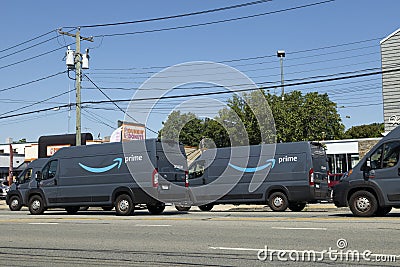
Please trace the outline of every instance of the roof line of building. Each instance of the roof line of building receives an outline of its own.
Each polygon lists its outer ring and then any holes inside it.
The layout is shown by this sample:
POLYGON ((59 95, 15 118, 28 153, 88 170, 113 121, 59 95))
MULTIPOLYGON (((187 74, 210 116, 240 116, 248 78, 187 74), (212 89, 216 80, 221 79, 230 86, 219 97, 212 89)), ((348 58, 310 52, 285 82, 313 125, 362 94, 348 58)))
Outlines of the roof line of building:
POLYGON ((386 41, 395 35, 400 32, 400 28, 398 29, 392 33, 388 36, 386 37, 382 40, 380 42, 381 45, 386 41))

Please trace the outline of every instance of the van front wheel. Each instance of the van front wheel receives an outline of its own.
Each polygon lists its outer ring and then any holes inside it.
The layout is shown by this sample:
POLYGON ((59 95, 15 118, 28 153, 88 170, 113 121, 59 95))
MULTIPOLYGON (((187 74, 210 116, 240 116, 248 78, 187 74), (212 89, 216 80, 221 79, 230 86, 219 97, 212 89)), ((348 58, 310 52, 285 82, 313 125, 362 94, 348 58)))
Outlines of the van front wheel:
POLYGON ((10 197, 9 204, 9 209, 12 211, 17 211, 21 210, 22 206, 22 204, 19 196, 13 195, 15 196, 10 197))
POLYGON ((29 210, 32 215, 38 215, 43 214, 44 210, 45 210, 44 205, 43 199, 40 196, 36 195, 34 196, 32 196, 29 201, 29 210))
POLYGON ((350 209, 354 215, 362 217, 368 217, 372 216, 376 213, 378 208, 378 204, 376 198, 371 192, 362 190, 356 192, 352 194, 349 201, 349 205, 350 209))
POLYGON ((117 197, 115 201, 115 205, 116 214, 119 216, 123 216, 130 215, 134 210, 134 206, 132 200, 130 196, 125 194, 122 194, 117 197))
POLYGON ((276 192, 272 194, 271 194, 270 198, 269 196, 268 204, 270 208, 274 211, 276 211, 280 212, 285 211, 288 207, 288 200, 285 194, 281 192, 276 192))

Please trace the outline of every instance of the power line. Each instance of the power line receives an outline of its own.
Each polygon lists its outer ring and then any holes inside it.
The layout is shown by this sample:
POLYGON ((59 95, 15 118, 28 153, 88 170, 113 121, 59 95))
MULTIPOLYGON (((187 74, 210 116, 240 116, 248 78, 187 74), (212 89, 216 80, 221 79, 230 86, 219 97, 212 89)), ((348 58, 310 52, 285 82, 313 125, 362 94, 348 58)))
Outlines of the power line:
MULTIPOLYGON (((86 101, 80 103, 82 104, 103 104, 107 103, 130 102, 134 102, 150 100, 172 99, 192 97, 202 96, 217 95, 232 93, 246 92, 250 91, 259 90, 258 88, 249 88, 245 89, 241 89, 233 91, 219 91, 213 92, 192 94, 167 96, 136 99, 124 99, 110 100, 90 101, 86 101)), ((357 73, 361 71, 352 72, 357 74, 352 74, 344 76, 327 78, 323 79, 307 81, 298 82, 294 83, 289 83, 285 86, 290 87, 304 85, 322 83, 343 80, 365 77, 384 74, 384 73, 388 73, 399 72, 400 68, 396 68, 392 69, 377 71, 372 71, 365 73, 357 73)), ((4 119, 37 113, 58 109, 64 108, 76 105, 76 103, 72 103, 70 104, 61 105, 59 106, 46 108, 12 115, 0 116, 0 119, 4 119)), ((280 85, 271 86, 262 88, 260 88, 264 90, 276 88, 280 88, 280 85)), ((302 78, 306 80, 310 78, 302 78)))
POLYGON ((180 26, 164 28, 159 29, 147 30, 133 32, 106 34, 94 36, 95 37, 107 37, 120 36, 140 34, 159 32, 174 30, 191 28, 195 27, 204 26, 235 21, 252 18, 269 15, 286 12, 309 7, 329 3, 337 0, 325 0, 327 1, 322 1, 305 5, 298 6, 289 8, 283 9, 267 12, 251 15, 239 17, 228 19, 220 20, 209 22, 180 26))
POLYGON ((43 41, 30 46, 26 48, 21 49, 17 51, 15 51, 11 53, 0 57, 0 59, 6 58, 7 57, 12 56, 14 55, 30 49, 40 45, 48 42, 57 38, 59 37, 57 36, 55 37, 54 37, 47 39, 43 41))
POLYGON ((24 109, 40 104, 48 101, 59 97, 74 91, 76 90, 74 89, 67 91, 56 95, 40 101, 24 106, 20 108, 5 112, 6 113, 1 113, 0 116, 11 113, 24 109))
MULTIPOLYGON (((159 21, 173 19, 186 17, 204 14, 214 13, 217 12, 240 8, 250 6, 264 3, 273 1, 271 0, 261 0, 257 1, 249 2, 246 3, 235 5, 218 8, 213 9, 194 12, 175 15, 146 19, 130 21, 120 22, 110 23, 100 24, 88 25, 78 26, 81 28, 90 28, 101 27, 116 26, 141 23, 159 21)), ((64 27, 67 28, 78 28, 76 27, 77 26, 73 27, 69 26, 71 27, 64 27)))
MULTIPOLYGON (((116 104, 113 100, 98 87, 85 73, 85 76, 99 91, 110 101, 121 111, 126 115, 136 122, 138 122, 138 121, 127 113, 116 104)), ((159 133, 150 128, 146 126, 145 127, 145 128, 152 132, 156 134, 158 134, 159 133)))
POLYGON ((57 51, 62 49, 66 49, 63 47, 59 47, 59 48, 43 53, 40 54, 20 61, 8 64, 9 65, 0 66, 0 69, 8 68, 9 67, 22 63, 38 58, 49 54, 57 51))
MULTIPOLYGON (((381 37, 377 38, 369 39, 357 41, 328 46, 312 48, 312 49, 294 51, 292 52, 287 52, 287 54, 298 54, 308 52, 318 51, 323 50, 340 47, 363 43, 374 41, 382 39, 381 37)), ((171 66, 150 66, 146 67, 139 67, 117 68, 96 68, 92 70, 99 71, 121 71, 138 70, 161 69, 163 69, 171 66)), ((228 60, 216 61, 216 63, 228 63, 253 60, 267 58, 276 58, 276 54, 272 55, 266 55, 250 57, 232 59, 228 60)), ((326 55, 352 51, 357 50, 374 47, 375 46, 365 46, 365 47, 336 51, 312 56, 310 57, 322 56, 326 55)), ((304 56, 303 57, 291 58, 287 58, 286 61, 290 61, 298 59, 308 58, 311 56, 304 56)), ((260 63, 250 63, 252 64, 235 65, 231 67, 247 66, 250 65, 258 64, 260 63)), ((152 72, 141 72, 137 74, 153 74, 158 73, 154 71, 152 72)), ((274 63, 277 61, 266 61, 261 63, 274 63)), ((200 65, 206 63, 197 62, 192 65, 200 65)), ((93 72, 89 74, 95 74, 93 72)))
POLYGON ((48 32, 40 35, 31 39, 28 40, 12 46, 2 50, 0 50, 0 53, 7 51, 20 46, 35 40, 40 39, 40 38, 45 36, 51 33, 56 31, 57 30, 52 30, 48 32))
POLYGON ((68 71, 64 71, 60 72, 44 77, 34 80, 24 83, 9 87, 1 89, 0 88, 0 92, 8 91, 9 90, 24 86, 41 81, 57 76, 61 74, 63 74, 67 72, 68 71))

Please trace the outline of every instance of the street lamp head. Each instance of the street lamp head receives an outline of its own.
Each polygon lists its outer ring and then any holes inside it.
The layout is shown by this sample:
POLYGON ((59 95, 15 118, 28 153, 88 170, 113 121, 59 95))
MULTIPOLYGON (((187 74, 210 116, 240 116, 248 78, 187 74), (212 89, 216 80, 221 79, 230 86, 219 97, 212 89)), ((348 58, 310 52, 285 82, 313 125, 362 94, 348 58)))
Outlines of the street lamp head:
POLYGON ((278 50, 277 53, 277 57, 285 57, 285 51, 283 50, 278 50))

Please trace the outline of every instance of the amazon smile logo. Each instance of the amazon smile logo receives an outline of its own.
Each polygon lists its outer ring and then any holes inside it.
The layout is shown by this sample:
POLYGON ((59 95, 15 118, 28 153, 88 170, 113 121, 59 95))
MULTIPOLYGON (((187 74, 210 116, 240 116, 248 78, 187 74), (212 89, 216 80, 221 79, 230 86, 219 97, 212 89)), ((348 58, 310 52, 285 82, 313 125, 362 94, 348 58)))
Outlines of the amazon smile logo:
POLYGON ((112 161, 116 162, 112 164, 104 167, 90 167, 85 165, 81 163, 79 163, 79 166, 89 172, 96 173, 103 173, 108 171, 116 167, 119 169, 122 163, 122 158, 116 158, 112 161))
POLYGON ((261 166, 249 168, 245 168, 237 166, 233 164, 229 163, 229 166, 237 170, 242 172, 251 173, 259 171, 265 169, 269 167, 273 168, 275 165, 275 159, 270 159, 265 162, 267 163, 261 166))

